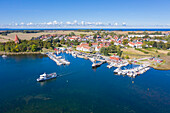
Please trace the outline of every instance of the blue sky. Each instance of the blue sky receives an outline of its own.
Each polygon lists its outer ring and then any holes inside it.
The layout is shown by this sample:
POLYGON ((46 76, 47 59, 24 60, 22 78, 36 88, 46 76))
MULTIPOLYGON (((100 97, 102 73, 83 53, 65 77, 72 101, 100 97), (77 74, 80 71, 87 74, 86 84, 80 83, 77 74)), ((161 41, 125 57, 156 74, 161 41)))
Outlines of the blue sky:
POLYGON ((150 25, 161 24, 163 25, 170 24, 170 0, 0 0, 0 10, 1 14, 0 19, 0 24, 8 24, 13 22, 15 23, 19 23, 23 22, 26 23, 30 22, 37 23, 47 22, 56 20, 57 21, 64 21, 62 22, 72 21, 76 20, 80 22, 80 21, 101 22, 112 23, 116 22, 120 23, 125 22, 130 25, 150 25))

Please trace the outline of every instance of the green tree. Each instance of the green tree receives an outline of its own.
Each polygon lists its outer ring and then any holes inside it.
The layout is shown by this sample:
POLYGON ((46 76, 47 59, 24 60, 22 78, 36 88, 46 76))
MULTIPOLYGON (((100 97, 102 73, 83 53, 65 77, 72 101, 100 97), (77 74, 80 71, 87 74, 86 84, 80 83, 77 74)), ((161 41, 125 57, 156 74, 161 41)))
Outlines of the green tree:
POLYGON ((37 51, 37 45, 33 44, 31 47, 31 51, 33 52, 37 51))
POLYGON ((89 44, 90 48, 92 45, 90 41, 89 44))
POLYGON ((4 45, 0 45, 0 51, 4 51, 5 49, 4 45))
POLYGON ((128 39, 124 39, 123 41, 123 45, 129 44, 128 43, 128 39))

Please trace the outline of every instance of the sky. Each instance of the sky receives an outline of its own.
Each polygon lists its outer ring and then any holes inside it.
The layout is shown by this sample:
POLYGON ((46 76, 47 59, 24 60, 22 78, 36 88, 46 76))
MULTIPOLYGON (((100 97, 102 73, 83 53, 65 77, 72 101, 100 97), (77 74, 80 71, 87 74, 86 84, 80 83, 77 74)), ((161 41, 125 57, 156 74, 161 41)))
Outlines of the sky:
POLYGON ((0 14, 1 12, 0 20, 0 24, 21 23, 21 22, 26 23, 39 23, 50 22, 55 20, 59 22, 72 22, 75 20, 79 21, 77 22, 86 21, 92 22, 115 23, 122 23, 124 22, 129 25, 170 25, 170 0, 0 0, 0 14))

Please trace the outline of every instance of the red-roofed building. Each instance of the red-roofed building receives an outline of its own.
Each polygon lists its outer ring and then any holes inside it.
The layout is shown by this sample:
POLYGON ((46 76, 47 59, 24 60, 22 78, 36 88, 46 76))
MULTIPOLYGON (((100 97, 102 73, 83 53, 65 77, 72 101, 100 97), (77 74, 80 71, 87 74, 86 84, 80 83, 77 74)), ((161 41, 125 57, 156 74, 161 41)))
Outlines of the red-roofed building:
POLYGON ((16 44, 19 43, 19 40, 17 35, 16 35, 14 40, 16 44))
POLYGON ((142 48, 142 44, 144 44, 142 42, 138 42, 134 43, 133 42, 129 42, 128 44, 130 47, 141 48, 142 48))
POLYGON ((119 60, 120 60, 122 59, 118 56, 110 56, 110 59, 118 61, 119 60))
POLYGON ((80 46, 89 46, 89 44, 87 43, 81 43, 80 46))
POLYGON ((92 47, 97 47, 98 45, 98 43, 92 43, 92 47))

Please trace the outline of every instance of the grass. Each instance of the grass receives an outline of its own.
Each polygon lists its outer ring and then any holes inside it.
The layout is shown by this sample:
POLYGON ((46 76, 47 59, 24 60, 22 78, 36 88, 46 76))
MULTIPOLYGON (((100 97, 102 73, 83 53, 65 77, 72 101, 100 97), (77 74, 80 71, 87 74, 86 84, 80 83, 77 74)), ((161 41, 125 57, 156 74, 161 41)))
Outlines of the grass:
POLYGON ((136 50, 133 48, 129 48, 125 49, 121 49, 123 52, 123 56, 126 56, 127 55, 131 58, 139 58, 150 57, 153 55, 143 53, 143 52, 136 50))
POLYGON ((90 32, 86 32, 72 31, 68 31, 58 30, 60 31, 56 31, 50 32, 51 31, 36 33, 11 33, 6 36, 0 35, 1 39, 0 37, 0 42, 6 42, 10 40, 14 40, 15 39, 15 35, 16 35, 22 40, 29 40, 33 37, 37 37, 42 35, 53 34, 63 34, 67 35, 71 33, 72 32, 74 32, 76 36, 77 35, 84 34, 88 35, 92 35, 94 33, 90 32))
POLYGON ((146 54, 148 54, 150 53, 142 49, 136 48, 135 50, 141 51, 142 52, 146 54))

